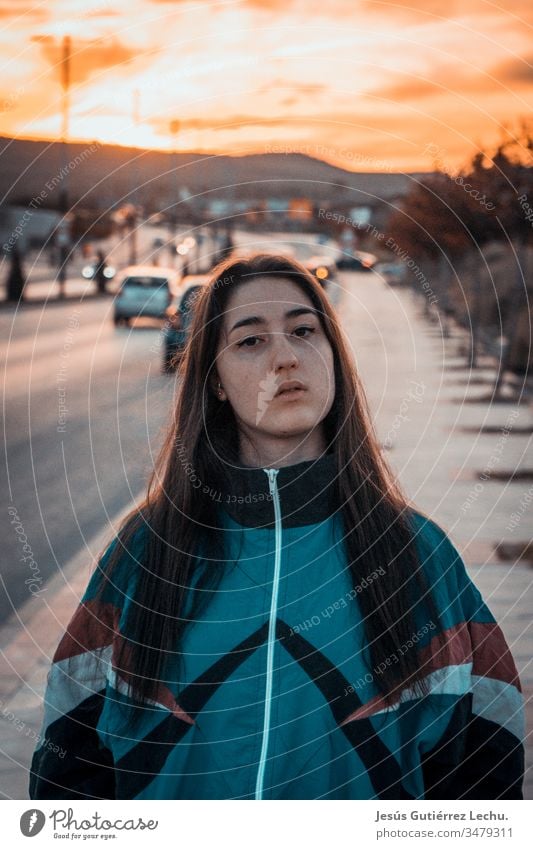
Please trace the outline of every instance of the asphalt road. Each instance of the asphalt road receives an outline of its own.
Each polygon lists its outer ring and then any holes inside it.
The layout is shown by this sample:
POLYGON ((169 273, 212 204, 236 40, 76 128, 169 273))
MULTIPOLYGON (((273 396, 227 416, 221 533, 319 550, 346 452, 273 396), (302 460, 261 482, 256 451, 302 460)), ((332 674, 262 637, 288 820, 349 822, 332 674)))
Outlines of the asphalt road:
POLYGON ((2 560, 0 598, 0 621, 29 597, 29 579, 41 576, 41 587, 115 512, 126 507, 142 489, 151 468, 174 392, 174 378, 160 374, 160 331, 158 323, 145 322, 142 327, 114 329, 111 320, 111 298, 80 303, 72 301, 43 310, 19 311, 15 321, 12 312, 0 312, 0 328, 6 366, 4 374, 4 459, 1 470, 4 505, 0 525, 2 560))

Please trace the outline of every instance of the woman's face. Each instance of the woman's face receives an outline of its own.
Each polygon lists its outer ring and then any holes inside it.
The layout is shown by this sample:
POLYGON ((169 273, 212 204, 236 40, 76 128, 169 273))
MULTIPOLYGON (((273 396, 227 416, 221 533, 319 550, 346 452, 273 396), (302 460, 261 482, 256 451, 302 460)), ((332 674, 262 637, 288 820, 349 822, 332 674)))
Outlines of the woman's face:
POLYGON ((222 388, 217 397, 230 403, 238 424, 241 440, 254 445, 258 457, 268 456, 273 444, 292 452, 313 432, 322 434, 322 428, 317 428, 329 412, 335 396, 333 352, 312 302, 295 283, 282 277, 262 276, 240 286, 231 294, 226 307, 217 351, 215 383, 218 375, 222 388), (299 389, 284 392, 284 383, 297 382, 299 389))

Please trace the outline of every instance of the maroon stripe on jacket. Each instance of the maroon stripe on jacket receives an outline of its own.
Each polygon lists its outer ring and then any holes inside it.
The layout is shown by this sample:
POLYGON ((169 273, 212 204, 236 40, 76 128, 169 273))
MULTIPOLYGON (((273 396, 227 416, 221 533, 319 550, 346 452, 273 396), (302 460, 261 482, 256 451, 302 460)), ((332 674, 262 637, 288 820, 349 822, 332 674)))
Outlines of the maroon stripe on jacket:
POLYGON ((521 693, 521 687, 516 667, 502 631, 496 622, 470 622, 460 623, 433 637, 429 645, 420 649, 419 655, 422 666, 430 672, 447 666, 473 662, 472 674, 498 680, 515 686, 521 693))
MULTIPOLYGON (((501 628, 495 623, 463 622, 436 635, 428 645, 419 650, 420 665, 426 674, 451 666, 456 666, 472 662, 472 675, 490 678, 515 686, 520 693, 521 687, 518 673, 501 628)), ((364 704, 345 719, 342 724, 367 717, 388 707, 384 696, 376 696, 364 704)))
POLYGON ((117 631, 120 612, 113 604, 91 600, 80 604, 70 622, 57 648, 53 658, 53 662, 58 662, 80 654, 86 651, 94 651, 111 645, 117 631))

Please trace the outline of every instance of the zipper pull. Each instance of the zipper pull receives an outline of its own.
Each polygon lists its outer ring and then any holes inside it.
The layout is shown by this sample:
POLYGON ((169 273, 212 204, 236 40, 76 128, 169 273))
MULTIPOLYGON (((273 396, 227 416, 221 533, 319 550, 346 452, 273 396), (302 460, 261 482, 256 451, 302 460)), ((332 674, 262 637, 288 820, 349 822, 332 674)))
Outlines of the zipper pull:
POLYGON ((273 496, 276 488, 276 480, 279 469, 264 469, 264 470, 268 477, 269 481, 269 485, 270 495, 273 496))

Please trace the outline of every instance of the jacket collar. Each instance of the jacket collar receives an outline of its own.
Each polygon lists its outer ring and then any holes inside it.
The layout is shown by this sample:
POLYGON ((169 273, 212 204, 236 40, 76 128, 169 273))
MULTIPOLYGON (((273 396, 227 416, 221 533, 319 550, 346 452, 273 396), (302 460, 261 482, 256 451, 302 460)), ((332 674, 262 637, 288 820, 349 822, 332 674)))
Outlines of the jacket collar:
MULTIPOLYGON (((318 458, 279 468, 276 476, 283 527, 295 527, 317 523, 332 515, 337 510, 336 485, 336 461, 333 453, 327 453, 318 458)), ((275 524, 274 502, 270 492, 268 473, 262 468, 240 466, 225 473, 224 480, 220 485, 220 504, 235 521, 243 526, 273 528, 275 524)))

